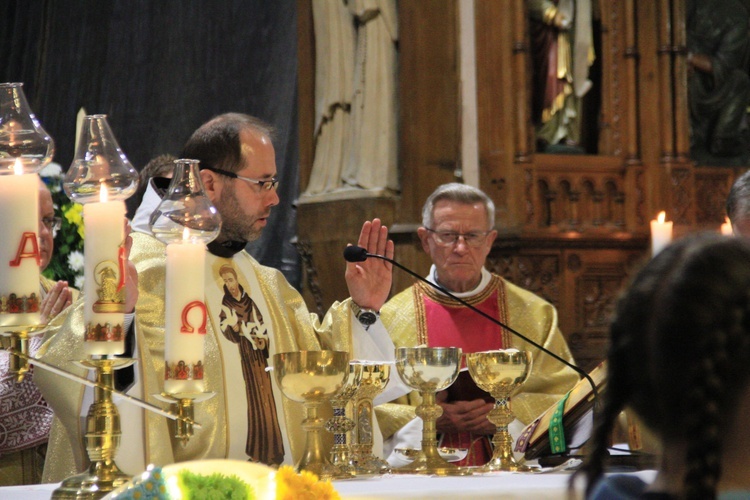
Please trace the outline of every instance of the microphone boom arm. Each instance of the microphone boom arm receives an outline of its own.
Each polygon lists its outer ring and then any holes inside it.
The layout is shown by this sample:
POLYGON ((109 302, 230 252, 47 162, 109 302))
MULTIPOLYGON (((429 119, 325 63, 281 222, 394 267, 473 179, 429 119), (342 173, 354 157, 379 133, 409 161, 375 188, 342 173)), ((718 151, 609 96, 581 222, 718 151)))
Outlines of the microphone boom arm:
MULTIPOLYGON (((589 374, 577 366, 573 364, 512 328, 477 308, 449 291, 439 284, 433 283, 392 259, 381 255, 362 252, 362 254, 365 258, 370 257, 378 258, 386 261, 406 272, 412 276, 438 290, 464 306, 467 307, 497 325, 508 330, 516 336, 551 356, 573 370, 588 381, 591 386, 594 397, 594 404, 597 405, 599 400, 597 387, 594 381, 589 374)), ((349 255, 356 255, 352 251, 349 255)))

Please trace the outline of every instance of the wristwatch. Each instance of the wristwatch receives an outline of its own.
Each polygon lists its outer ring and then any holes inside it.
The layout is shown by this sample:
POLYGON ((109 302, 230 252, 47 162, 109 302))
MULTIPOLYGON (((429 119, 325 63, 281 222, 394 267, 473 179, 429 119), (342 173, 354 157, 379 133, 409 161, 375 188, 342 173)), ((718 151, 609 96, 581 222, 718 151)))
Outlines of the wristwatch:
POLYGON ((372 309, 364 308, 361 307, 353 301, 351 301, 351 307, 354 314, 358 321, 366 328, 375 323, 379 316, 379 312, 372 309))

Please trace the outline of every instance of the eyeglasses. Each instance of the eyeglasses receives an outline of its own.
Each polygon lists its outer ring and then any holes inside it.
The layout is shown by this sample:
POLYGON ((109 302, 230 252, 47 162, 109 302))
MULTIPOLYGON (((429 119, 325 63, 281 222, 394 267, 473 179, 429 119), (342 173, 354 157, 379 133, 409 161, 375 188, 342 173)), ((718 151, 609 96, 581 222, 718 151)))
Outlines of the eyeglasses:
POLYGON ((458 242, 459 238, 463 238, 465 244, 471 247, 480 247, 485 241, 487 235, 492 231, 480 231, 465 233, 460 233, 452 231, 439 231, 429 228, 425 228, 435 236, 435 239, 438 244, 444 246, 452 246, 458 242))
POLYGON ((60 217, 45 217, 41 219, 42 224, 50 231, 53 232, 57 231, 61 228, 62 220, 60 217))
POLYGON ((277 189, 279 182, 278 178, 274 176, 270 179, 254 179, 247 177, 241 176, 236 173, 213 167, 207 166, 203 166, 203 168, 228 177, 243 180, 258 185, 262 191, 269 191, 273 189, 277 189))

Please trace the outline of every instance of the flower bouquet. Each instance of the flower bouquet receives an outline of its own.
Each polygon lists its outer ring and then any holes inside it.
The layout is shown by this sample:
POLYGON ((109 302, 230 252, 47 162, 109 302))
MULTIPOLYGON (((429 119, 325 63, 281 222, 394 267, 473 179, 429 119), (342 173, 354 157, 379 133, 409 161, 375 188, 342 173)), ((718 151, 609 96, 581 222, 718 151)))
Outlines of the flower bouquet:
POLYGON ((112 492, 104 498, 112 500, 145 500, 149 499, 172 500, 339 500, 340 497, 329 481, 320 481, 316 475, 306 471, 297 474, 292 467, 282 466, 277 470, 261 464, 232 460, 200 460, 169 465, 163 468, 150 466, 148 470, 126 485, 112 492))

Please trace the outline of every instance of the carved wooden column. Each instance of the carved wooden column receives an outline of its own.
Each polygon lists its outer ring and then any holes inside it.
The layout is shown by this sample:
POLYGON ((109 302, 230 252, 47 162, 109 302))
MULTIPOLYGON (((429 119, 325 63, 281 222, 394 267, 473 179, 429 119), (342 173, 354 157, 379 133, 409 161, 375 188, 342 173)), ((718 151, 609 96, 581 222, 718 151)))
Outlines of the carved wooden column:
POLYGON ((528 91, 527 59, 529 55, 529 49, 527 32, 528 26, 527 12, 524 0, 515 0, 514 9, 513 48, 514 88, 517 97, 515 109, 516 152, 515 156, 517 162, 529 162, 529 119, 530 113, 528 105, 529 96, 528 91))
POLYGON ((625 5, 625 34, 626 44, 625 55, 626 83, 628 95, 628 108, 626 118, 627 136, 626 151, 625 159, 628 164, 640 164, 641 160, 639 147, 638 132, 638 125, 637 78, 638 51, 636 41, 635 16, 635 4, 634 0, 626 0, 625 5))
POLYGON ((660 0, 658 6, 658 44, 657 48, 660 114, 662 118, 660 122, 661 132, 661 163, 671 163, 674 159, 674 131, 672 121, 669 117, 673 117, 674 110, 673 106, 672 65, 672 33, 670 0, 660 0))
POLYGON ((687 161, 689 157, 690 146, 689 141, 689 110, 687 84, 687 53, 685 0, 674 0, 672 15, 673 37, 674 69, 674 96, 675 148, 678 161, 687 161))

